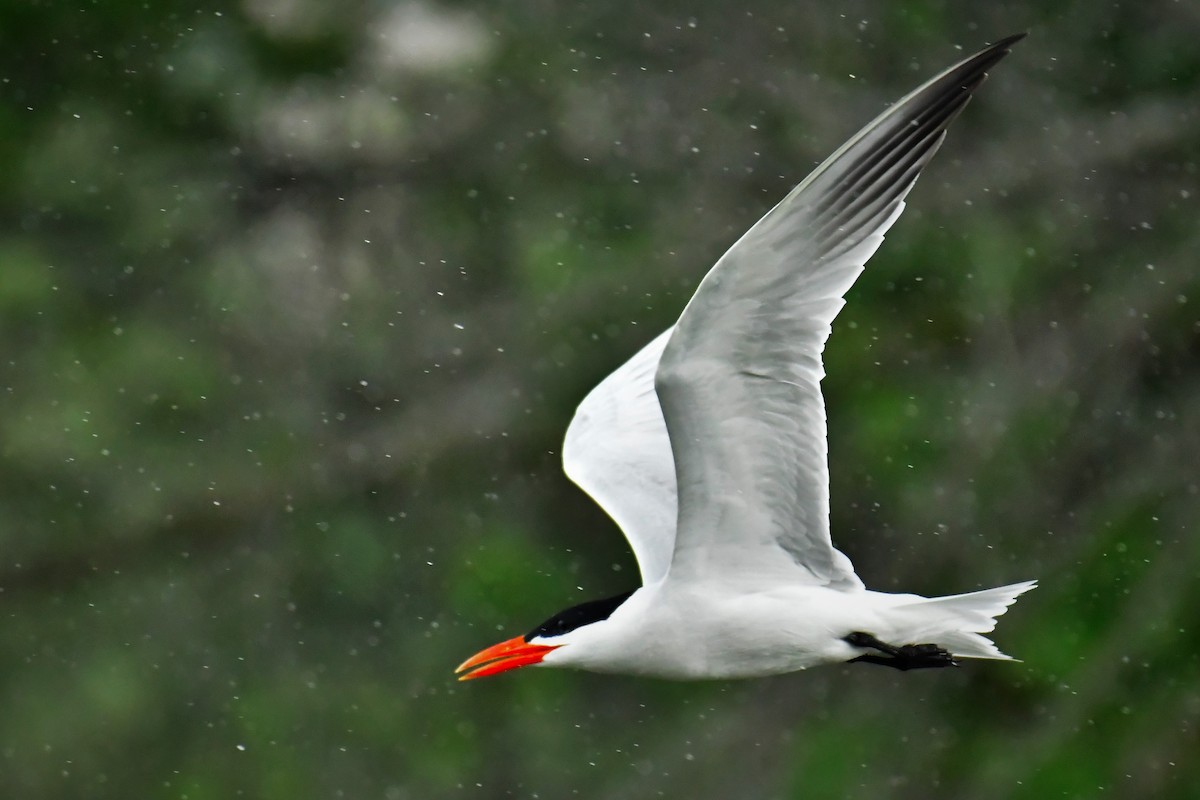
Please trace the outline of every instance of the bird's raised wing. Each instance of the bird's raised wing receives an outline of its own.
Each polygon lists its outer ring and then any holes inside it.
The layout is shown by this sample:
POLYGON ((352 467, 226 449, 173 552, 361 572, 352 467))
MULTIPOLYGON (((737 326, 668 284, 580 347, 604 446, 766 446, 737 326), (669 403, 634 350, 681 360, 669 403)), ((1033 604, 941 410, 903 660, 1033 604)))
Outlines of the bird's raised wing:
POLYGON ((660 335, 600 383, 583 399, 566 433, 562 454, 565 473, 602 506, 624 532, 638 561, 644 584, 654 583, 666 574, 673 552, 677 505, 674 463, 666 426, 654 387, 654 375, 671 330, 660 335))
POLYGON ((861 586, 848 559, 831 547, 825 409, 819 385, 824 374, 821 354, 843 297, 904 207, 904 197, 943 139, 947 127, 991 68, 1021 35, 998 42, 940 74, 898 102, 840 148, 751 229, 715 264, 682 314, 661 357, 655 383, 673 450, 679 501, 671 579, 743 574, 757 582, 769 574, 837 586, 861 586))

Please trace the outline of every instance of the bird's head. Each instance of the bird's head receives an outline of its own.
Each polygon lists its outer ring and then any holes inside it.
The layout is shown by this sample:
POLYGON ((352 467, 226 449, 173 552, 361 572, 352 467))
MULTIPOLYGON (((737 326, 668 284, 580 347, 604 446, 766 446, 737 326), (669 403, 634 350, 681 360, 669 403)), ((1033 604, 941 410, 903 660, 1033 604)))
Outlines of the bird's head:
MULTIPOLYGON (((585 641, 588 630, 607 619, 634 592, 627 592, 617 596, 576 605, 554 615, 525 635, 512 638, 485 649, 460 664, 456 670, 461 681, 494 675, 520 667, 541 664, 548 654, 560 648, 567 648, 585 641)), ((545 665, 555 665, 552 661, 545 665)))

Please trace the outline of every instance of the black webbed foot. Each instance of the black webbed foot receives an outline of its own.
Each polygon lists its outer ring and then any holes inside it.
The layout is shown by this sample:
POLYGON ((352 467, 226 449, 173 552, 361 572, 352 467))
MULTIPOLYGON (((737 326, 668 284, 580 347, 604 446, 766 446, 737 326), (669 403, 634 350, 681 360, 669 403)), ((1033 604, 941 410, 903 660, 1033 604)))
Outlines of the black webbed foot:
POLYGON ((912 644, 897 646, 883 642, 870 634, 862 632, 853 632, 842 639, 852 646, 877 650, 884 655, 865 654, 850 660, 852 662, 862 662, 882 665, 905 671, 913 669, 959 666, 950 652, 935 644, 912 644))

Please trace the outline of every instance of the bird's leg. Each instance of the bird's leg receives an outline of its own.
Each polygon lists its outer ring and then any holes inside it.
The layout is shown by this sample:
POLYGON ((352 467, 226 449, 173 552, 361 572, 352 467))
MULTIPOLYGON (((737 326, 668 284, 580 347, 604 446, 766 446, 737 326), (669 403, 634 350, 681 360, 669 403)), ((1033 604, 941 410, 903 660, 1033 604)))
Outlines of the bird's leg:
POLYGON ((899 646, 888 644, 865 632, 853 632, 842 639, 853 647, 874 649, 885 655, 864 654, 849 661, 884 665, 904 671, 913 669, 958 666, 951 653, 936 644, 912 644, 899 646))

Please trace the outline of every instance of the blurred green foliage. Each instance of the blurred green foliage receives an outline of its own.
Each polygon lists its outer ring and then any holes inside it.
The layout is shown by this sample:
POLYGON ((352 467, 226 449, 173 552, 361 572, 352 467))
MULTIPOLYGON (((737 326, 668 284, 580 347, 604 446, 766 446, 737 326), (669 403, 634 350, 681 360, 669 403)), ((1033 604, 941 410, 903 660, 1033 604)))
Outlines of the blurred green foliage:
POLYGON ((241 4, 13 2, 0 10, 0 348, 0 780, 7 796, 27 798, 832 797, 984 798, 1195 797, 1200 739, 1200 547, 1195 536, 1200 369, 1196 214, 1200 116, 1200 18, 1193 4, 858 2, 848 4, 320 3, 315 0, 246 0, 241 4), (1038 576, 1043 585, 1002 620, 996 640, 1024 662, 908 676, 851 666, 747 683, 682 684, 540 670, 459 686, 449 671, 463 657, 572 603, 633 587, 638 571, 613 525, 559 473, 557 446, 575 405, 592 385, 673 320, 719 253, 847 135, 931 73, 991 38, 1031 30, 955 126, 903 217, 850 296, 827 350, 834 535, 871 587, 943 594, 1038 576))

